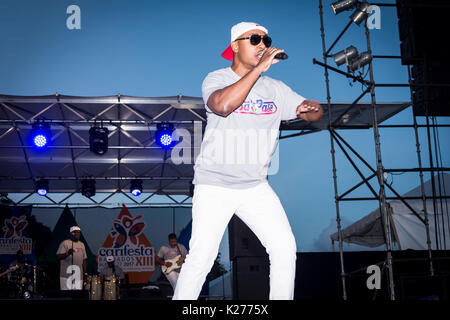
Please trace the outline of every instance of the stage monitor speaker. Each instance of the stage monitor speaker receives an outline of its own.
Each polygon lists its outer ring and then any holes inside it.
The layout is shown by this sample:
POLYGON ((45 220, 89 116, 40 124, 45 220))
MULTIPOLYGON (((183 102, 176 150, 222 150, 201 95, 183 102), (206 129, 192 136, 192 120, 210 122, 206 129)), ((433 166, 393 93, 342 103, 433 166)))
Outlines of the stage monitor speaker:
POLYGON ((233 260, 237 257, 269 257, 264 247, 256 236, 243 221, 234 215, 228 224, 229 236, 230 259, 233 260))
POLYGON ((232 281, 233 285, 233 300, 267 300, 269 297, 269 262, 268 257, 238 257, 232 260, 233 277, 232 281))

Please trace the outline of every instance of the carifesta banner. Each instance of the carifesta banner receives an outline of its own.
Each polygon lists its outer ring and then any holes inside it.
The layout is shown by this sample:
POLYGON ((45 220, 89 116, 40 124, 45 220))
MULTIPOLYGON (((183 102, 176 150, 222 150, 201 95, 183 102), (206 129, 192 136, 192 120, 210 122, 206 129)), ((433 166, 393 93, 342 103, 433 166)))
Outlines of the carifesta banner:
POLYGON ((11 208, 9 217, 3 215, 4 217, 3 221, 0 220, 0 254, 2 258, 0 260, 7 264, 11 262, 16 258, 16 254, 18 250, 22 250, 25 257, 34 261, 33 238, 28 237, 27 230, 29 223, 26 215, 22 214, 22 209, 25 211, 29 208, 20 208, 16 206, 11 208))
POLYGON ((155 270, 155 254, 154 249, 144 233, 146 224, 142 219, 142 215, 137 215, 133 217, 124 204, 118 216, 118 217, 112 221, 112 227, 101 248, 99 248, 97 258, 99 271, 106 263, 106 257, 112 255, 115 259, 115 264, 121 267, 124 273, 128 274, 129 283, 147 283, 155 270))
POLYGON ((28 225, 27 221, 26 216, 22 216, 18 217, 13 216, 8 219, 4 219, 4 225, 2 228, 3 233, 0 239, 0 254, 16 254, 17 250, 22 250, 25 256, 32 253, 32 239, 25 236, 24 233, 25 229, 28 225))

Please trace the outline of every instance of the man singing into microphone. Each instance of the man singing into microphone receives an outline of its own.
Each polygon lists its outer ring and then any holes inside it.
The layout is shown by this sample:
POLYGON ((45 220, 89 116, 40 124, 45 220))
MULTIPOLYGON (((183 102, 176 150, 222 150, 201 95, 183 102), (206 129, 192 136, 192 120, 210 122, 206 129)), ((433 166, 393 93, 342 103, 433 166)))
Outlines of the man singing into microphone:
POLYGON ((255 23, 242 22, 232 27, 230 46, 222 53, 222 57, 232 61, 231 67, 220 69, 208 74, 202 85, 202 93, 207 113, 207 124, 199 155, 195 163, 192 234, 190 242, 190 250, 183 268, 180 273, 173 299, 197 299, 203 283, 215 260, 223 233, 233 214, 237 215, 257 236, 268 252, 270 261, 270 299, 291 300, 294 294, 296 255, 296 242, 284 210, 277 196, 268 183, 267 178, 269 163, 277 142, 277 135, 281 121, 299 117, 306 121, 320 121, 324 112, 316 100, 307 100, 293 91, 282 82, 263 75, 272 65, 281 61, 274 57, 284 50, 271 46, 271 39, 266 28, 255 23))
POLYGON ((77 226, 71 226, 69 233, 69 239, 64 240, 60 245, 57 251, 57 257, 60 262, 60 290, 82 290, 83 281, 87 276, 86 269, 87 271, 87 255, 85 245, 80 241, 81 233, 81 229, 77 226))

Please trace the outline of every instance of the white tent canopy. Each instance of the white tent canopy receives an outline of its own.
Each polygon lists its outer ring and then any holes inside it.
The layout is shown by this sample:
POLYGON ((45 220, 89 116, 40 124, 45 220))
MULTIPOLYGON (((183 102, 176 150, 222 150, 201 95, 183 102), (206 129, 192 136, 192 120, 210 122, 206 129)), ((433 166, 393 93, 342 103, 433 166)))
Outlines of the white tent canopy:
MULTIPOLYGON (((392 232, 392 240, 396 242, 399 249, 404 250, 408 249, 421 250, 427 250, 427 241, 425 224, 400 200, 395 200, 387 203, 392 216, 391 222, 392 232)), ((343 241, 369 247, 376 247, 385 244, 381 216, 378 208, 371 213, 342 230, 343 241)), ((450 233, 449 228, 450 224, 449 217, 450 203, 449 199, 436 199, 434 202, 436 205, 436 212, 433 205, 433 199, 427 199, 425 204, 428 215, 431 249, 450 249, 450 233)), ((424 208, 424 202, 420 199, 405 199, 409 206, 423 219, 425 219, 424 208)), ((450 174, 440 174, 441 191, 444 186, 450 191, 450 174)), ((419 186, 403 195, 405 197, 421 197, 421 187, 419 186)), ((431 180, 424 183, 426 197, 432 197, 432 187, 431 180)), ((337 232, 329 237, 334 241, 338 241, 338 234, 337 232)), ((438 176, 435 176, 435 180, 436 190, 439 190, 439 184, 438 176)))

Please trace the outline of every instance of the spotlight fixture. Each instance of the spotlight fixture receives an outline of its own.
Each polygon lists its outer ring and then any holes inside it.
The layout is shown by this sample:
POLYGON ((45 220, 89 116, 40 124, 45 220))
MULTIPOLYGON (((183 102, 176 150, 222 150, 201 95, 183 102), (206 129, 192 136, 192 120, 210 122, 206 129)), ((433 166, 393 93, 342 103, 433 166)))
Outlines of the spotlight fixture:
POLYGON ((155 136, 156 143, 162 148, 164 149, 168 149, 172 147, 174 143, 173 137, 172 136, 174 129, 174 125, 171 123, 160 123, 158 124, 157 125, 157 130, 155 136))
POLYGON ((353 46, 351 46, 337 53, 333 56, 333 58, 337 66, 339 66, 346 62, 348 66, 350 61, 351 61, 358 56, 358 52, 356 48, 353 46))
POLYGON ((337 66, 339 66, 345 63, 350 71, 355 71, 361 68, 369 63, 372 59, 372 55, 367 52, 364 52, 358 55, 358 50, 354 46, 350 46, 332 56, 337 66))
POLYGON ((354 71, 359 69, 370 63, 372 59, 372 55, 367 52, 363 52, 355 59, 351 61, 350 65, 348 67, 350 71, 354 71))
POLYGON ((90 128, 89 133, 89 140, 90 148, 91 152, 98 154, 98 155, 102 155, 106 153, 108 149, 108 136, 109 132, 108 128, 104 127, 97 127, 95 126, 90 128))
POLYGON ((337 1, 331 4, 331 6, 335 14, 337 14, 343 11, 348 10, 352 8, 357 5, 358 0, 340 0, 342 1, 337 1))
POLYGON ((36 191, 38 195, 42 196, 46 196, 49 190, 49 183, 47 179, 41 179, 36 182, 36 191))
POLYGON ((141 195, 143 189, 142 188, 142 180, 138 179, 134 179, 136 180, 132 180, 130 186, 130 193, 134 195, 134 196, 138 196, 141 195))
POLYGON ((35 147, 40 148, 45 148, 50 142, 51 137, 51 133, 49 124, 44 122, 44 121, 39 120, 32 124, 31 137, 32 143, 35 147))
POLYGON ((368 11, 369 5, 367 1, 360 2, 356 0, 343 0, 341 1, 337 1, 331 4, 331 6, 335 14, 338 14, 343 11, 352 9, 354 7, 359 3, 356 10, 354 11, 350 17, 350 19, 354 22, 359 26, 363 20, 364 21, 368 16, 368 11))
POLYGON ((84 179, 81 181, 82 185, 82 189, 81 191, 82 195, 89 198, 95 195, 96 194, 96 190, 95 185, 96 181, 93 179, 84 179))
POLYGON ((350 17, 351 20, 359 26, 363 20, 364 21, 368 16, 368 12, 369 4, 365 1, 361 3, 350 17))

